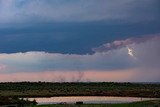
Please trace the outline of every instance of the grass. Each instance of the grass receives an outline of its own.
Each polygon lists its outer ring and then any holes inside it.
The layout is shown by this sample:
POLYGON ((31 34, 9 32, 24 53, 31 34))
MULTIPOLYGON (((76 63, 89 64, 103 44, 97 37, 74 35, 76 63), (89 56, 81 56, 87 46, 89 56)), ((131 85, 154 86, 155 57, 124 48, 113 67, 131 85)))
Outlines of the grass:
POLYGON ((160 101, 144 101, 140 102, 135 102, 131 103, 117 104, 86 104, 80 105, 68 104, 64 105, 60 104, 56 104, 42 105, 28 106, 31 107, 159 107, 160 105, 160 101))
POLYGON ((138 83, 125 83, 101 82, 81 83, 61 83, 41 82, 17 82, 13 83, 9 82, 11 83, 0 83, 0 96, 9 97, 44 97, 63 96, 110 96, 137 97, 143 97, 156 98, 160 98, 160 84, 138 83))

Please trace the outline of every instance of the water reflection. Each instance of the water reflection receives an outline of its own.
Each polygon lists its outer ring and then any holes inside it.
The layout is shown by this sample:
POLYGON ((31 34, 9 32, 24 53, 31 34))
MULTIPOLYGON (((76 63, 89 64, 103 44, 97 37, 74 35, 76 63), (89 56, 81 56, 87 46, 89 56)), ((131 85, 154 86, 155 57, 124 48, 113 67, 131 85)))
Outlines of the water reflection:
POLYGON ((83 101, 86 104, 92 104, 90 103, 94 104, 97 103, 95 104, 104 103, 126 103, 139 101, 154 100, 158 100, 158 98, 146 98, 130 97, 114 97, 98 96, 70 96, 68 97, 58 97, 42 98, 29 98, 29 100, 31 100, 35 99, 38 103, 39 104, 55 104, 64 102, 69 103, 74 103, 79 101, 83 101))

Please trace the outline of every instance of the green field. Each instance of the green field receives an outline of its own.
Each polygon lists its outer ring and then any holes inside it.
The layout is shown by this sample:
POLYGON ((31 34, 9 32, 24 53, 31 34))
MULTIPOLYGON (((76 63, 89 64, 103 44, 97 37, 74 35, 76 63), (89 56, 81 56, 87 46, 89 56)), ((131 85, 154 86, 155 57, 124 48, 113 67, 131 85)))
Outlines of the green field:
POLYGON ((89 104, 77 105, 73 105, 73 104, 71 105, 67 104, 69 105, 61 105, 59 104, 55 105, 57 104, 49 105, 42 105, 28 106, 29 107, 159 107, 160 106, 160 102, 158 101, 142 101, 144 102, 139 102, 124 104, 89 104))
POLYGON ((134 83, 119 83, 107 82, 103 82, 79 83, 60 83, 42 82, 11 82, 7 83, 0 83, 0 97, 43 97, 62 96, 119 96, 138 97, 145 97, 160 98, 160 84, 154 84, 134 83))

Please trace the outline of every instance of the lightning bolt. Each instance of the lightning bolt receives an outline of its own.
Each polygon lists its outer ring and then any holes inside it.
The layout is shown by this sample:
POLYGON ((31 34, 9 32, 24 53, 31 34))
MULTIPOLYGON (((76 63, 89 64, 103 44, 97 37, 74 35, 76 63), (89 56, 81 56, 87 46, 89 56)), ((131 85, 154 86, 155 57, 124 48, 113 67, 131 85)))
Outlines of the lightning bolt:
POLYGON ((134 49, 132 49, 127 46, 128 54, 130 56, 134 59, 137 60, 137 57, 136 59, 135 54, 133 50, 134 49))
POLYGON ((133 50, 131 48, 127 47, 128 52, 128 56, 129 55, 132 57, 134 57, 133 50))

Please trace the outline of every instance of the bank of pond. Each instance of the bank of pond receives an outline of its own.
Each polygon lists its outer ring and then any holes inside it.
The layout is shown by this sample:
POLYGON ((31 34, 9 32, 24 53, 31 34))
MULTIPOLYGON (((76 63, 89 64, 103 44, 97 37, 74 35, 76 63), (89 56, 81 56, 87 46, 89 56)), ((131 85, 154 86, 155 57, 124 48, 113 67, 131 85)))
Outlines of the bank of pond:
MULTIPOLYGON (((4 107, 19 107, 28 106, 33 107, 33 106, 37 107, 42 106, 46 107, 51 106, 60 106, 64 107, 62 106, 84 105, 84 107, 87 107, 91 105, 94 105, 98 107, 103 105, 103 107, 106 105, 111 105, 108 107, 115 105, 125 105, 136 104, 138 102, 156 102, 157 105, 159 105, 160 99, 158 98, 147 98, 129 97, 123 97, 99 96, 70 96, 66 97, 59 97, 41 98, 18 98, 12 97, 14 98, 8 97, 1 97, 0 100, 0 105, 4 107)), ((135 105, 134 107, 136 107, 135 105)))
POLYGON ((55 104, 41 105, 37 105, 27 106, 30 107, 159 107, 160 105, 158 101, 142 101, 140 102, 127 103, 115 104, 55 104))
POLYGON ((32 101, 25 98, 26 99, 15 97, 0 97, 0 107, 2 106, 3 107, 3 106, 6 107, 20 107, 32 105, 37 105, 38 104, 35 99, 33 100, 32 101))
POLYGON ((58 97, 54 97, 44 98, 46 97, 40 98, 26 98, 31 101, 36 100, 37 103, 41 105, 42 104, 76 104, 76 102, 82 102, 84 104, 112 104, 129 103, 134 102, 147 101, 160 100, 160 98, 150 98, 134 97, 121 97, 105 96, 62 96, 58 97))

